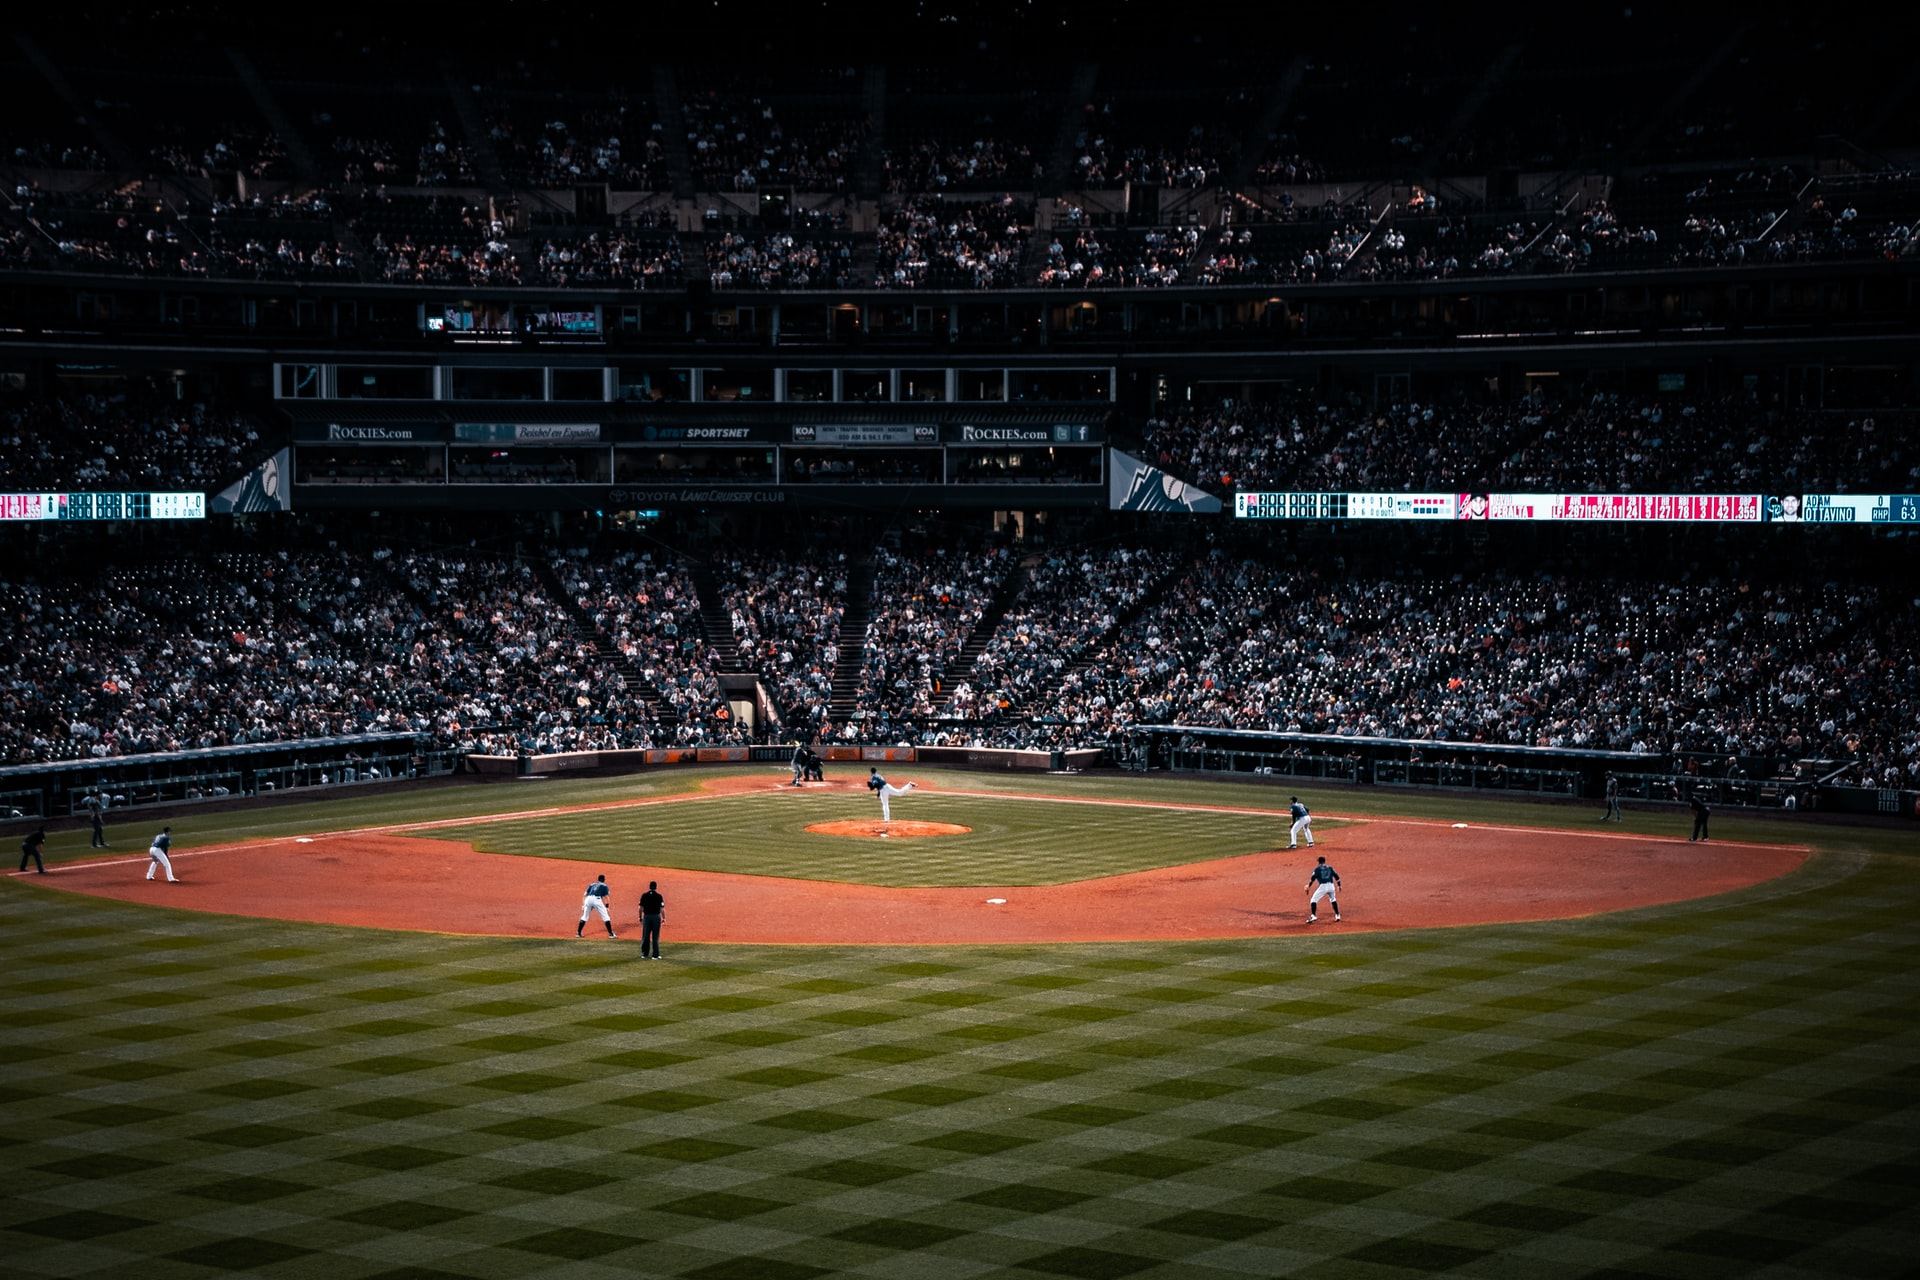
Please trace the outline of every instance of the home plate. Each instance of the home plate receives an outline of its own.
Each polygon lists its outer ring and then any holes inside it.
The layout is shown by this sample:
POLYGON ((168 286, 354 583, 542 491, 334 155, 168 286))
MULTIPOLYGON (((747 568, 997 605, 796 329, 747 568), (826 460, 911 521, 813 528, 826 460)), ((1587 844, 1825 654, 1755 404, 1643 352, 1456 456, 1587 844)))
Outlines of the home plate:
POLYGON ((991 898, 986 900, 988 904, 1000 905, 1004 905, 1007 900, 1003 898, 991 898))

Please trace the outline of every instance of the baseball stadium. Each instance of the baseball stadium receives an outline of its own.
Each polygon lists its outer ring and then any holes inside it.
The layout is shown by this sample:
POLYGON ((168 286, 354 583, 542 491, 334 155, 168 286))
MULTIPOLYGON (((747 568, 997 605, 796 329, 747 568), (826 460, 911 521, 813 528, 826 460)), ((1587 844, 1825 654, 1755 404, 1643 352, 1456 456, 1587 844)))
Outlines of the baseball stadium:
POLYGON ((866 15, 824 3, 650 11, 533 4, 349 19, 237 6, 71 8, 22 20, 0 49, 0 474, 0 832, 20 847, 0 886, 0 1235, 8 1276, 455 1280, 632 1275, 721 1280, 1248 1277, 1902 1277, 1920 1253, 1920 84, 1900 43, 1855 14, 1752 15, 1136 12, 1132 6, 978 0, 866 15))

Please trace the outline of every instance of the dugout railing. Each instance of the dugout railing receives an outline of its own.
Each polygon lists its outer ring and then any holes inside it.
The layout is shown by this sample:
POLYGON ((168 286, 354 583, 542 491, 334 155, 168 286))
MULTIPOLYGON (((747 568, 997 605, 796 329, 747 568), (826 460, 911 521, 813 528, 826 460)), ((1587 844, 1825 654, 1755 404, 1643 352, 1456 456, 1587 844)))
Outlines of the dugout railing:
POLYGON ((0 821, 79 816, 87 812, 86 798, 97 792, 106 798, 108 812, 152 805, 211 801, 302 787, 335 786, 355 782, 453 773, 462 752, 429 748, 411 733, 384 733, 195 749, 186 751, 72 759, 0 768, 0 821), (378 769, 379 778, 368 777, 370 764, 378 769))
POLYGON ((15 790, 11 791, 0 791, 0 817, 10 820, 46 817, 46 794, 39 790, 15 790))
POLYGON ((1589 798, 1603 794, 1605 773, 1634 767, 1643 771, 1653 761, 1641 754, 1586 749, 1364 737, 1173 724, 1134 727, 1123 751, 1136 759, 1143 754, 1153 767, 1181 771, 1267 774, 1370 785, 1505 792, 1565 799, 1589 798))
MULTIPOLYGON (((108 812, 157 804, 179 804, 313 788, 326 788, 452 774, 460 754, 451 750, 416 754, 411 752, 301 762, 274 767, 222 770, 135 780, 104 790, 109 802, 108 812)), ((95 787, 69 787, 65 812, 78 815, 86 811, 85 801, 95 787)))
POLYGON ((1379 785, 1504 791, 1571 798, 1579 797, 1582 779, 1578 771, 1540 768, 1523 765, 1511 768, 1504 762, 1485 764, 1376 759, 1371 762, 1372 781, 1379 785))
POLYGON ((1363 781, 1363 760, 1349 756, 1222 749, 1183 749, 1175 747, 1167 757, 1167 767, 1173 772, 1219 772, 1297 777, 1353 783, 1363 781))

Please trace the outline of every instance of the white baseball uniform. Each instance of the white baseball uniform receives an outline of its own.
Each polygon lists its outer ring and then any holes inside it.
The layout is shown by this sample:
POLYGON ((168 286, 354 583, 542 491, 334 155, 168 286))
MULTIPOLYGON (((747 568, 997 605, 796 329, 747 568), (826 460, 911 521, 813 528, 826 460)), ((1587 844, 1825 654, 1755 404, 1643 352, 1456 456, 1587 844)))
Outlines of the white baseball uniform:
POLYGON ((590 914, 597 911, 611 937, 613 930, 608 902, 610 894, 610 887, 601 879, 589 885, 584 893, 582 912, 579 923, 582 930, 590 914))
POLYGON ((1297 846, 1301 835, 1304 831, 1306 838, 1306 842, 1309 848, 1313 847, 1314 842, 1311 830, 1311 815, 1305 805, 1295 801, 1290 805, 1290 811, 1293 821, 1290 830, 1290 848, 1297 846))
POLYGON ((164 870, 167 882, 177 882, 168 855, 170 847, 170 834, 163 832, 155 836, 149 850, 150 865, 145 879, 153 881, 157 870, 164 870))
POLYGON ((907 793, 915 788, 915 784, 910 782, 903 787, 895 787, 876 773, 871 775, 867 784, 879 797, 884 821, 890 822, 890 799, 907 793))

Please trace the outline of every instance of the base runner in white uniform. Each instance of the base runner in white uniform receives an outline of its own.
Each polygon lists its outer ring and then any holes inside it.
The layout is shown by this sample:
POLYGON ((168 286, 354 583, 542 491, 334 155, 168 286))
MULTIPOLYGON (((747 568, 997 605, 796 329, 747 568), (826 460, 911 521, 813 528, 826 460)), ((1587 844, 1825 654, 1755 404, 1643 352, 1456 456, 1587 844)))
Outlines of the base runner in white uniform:
POLYGON ((146 880, 153 880, 157 870, 164 870, 167 883, 178 883, 178 879, 174 874, 168 854, 170 849, 170 826, 166 826, 159 834, 154 837, 149 849, 150 865, 146 876, 146 880))
POLYGON ((1309 810, 1295 795, 1290 801, 1290 814, 1293 820, 1291 825, 1289 849, 1296 848, 1301 834, 1305 832, 1307 847, 1313 847, 1314 840, 1311 828, 1311 818, 1309 810))
POLYGON ((583 900, 582 912, 576 932, 576 937, 582 937, 590 913, 597 911, 606 927, 609 938, 616 936, 612 923, 608 904, 610 889, 603 874, 593 883, 587 886, 583 900))
POLYGON ((1308 923, 1317 921, 1317 903, 1325 896, 1331 898, 1336 922, 1341 920, 1337 894, 1341 883, 1337 871, 1326 863, 1325 856, 1317 858, 1317 864, 1311 871, 1305 887, 1310 891, 1308 923))
POLYGON ((896 787, 888 783, 886 779, 878 774, 877 767, 870 768, 870 776, 866 783, 867 788, 878 795, 883 813, 883 821, 890 822, 890 799, 907 793, 915 789, 915 783, 909 782, 903 787, 896 787))

